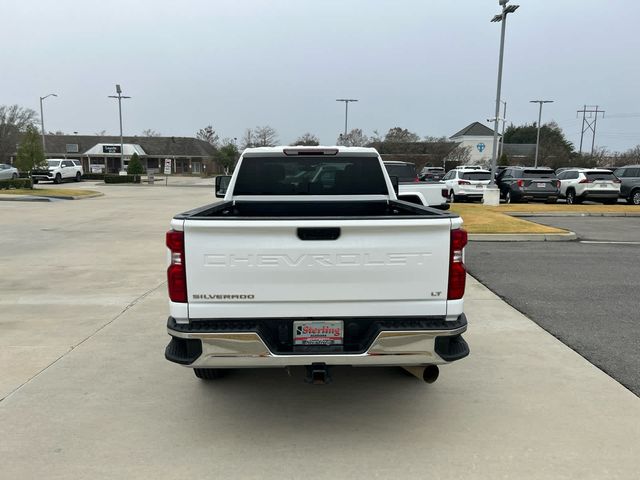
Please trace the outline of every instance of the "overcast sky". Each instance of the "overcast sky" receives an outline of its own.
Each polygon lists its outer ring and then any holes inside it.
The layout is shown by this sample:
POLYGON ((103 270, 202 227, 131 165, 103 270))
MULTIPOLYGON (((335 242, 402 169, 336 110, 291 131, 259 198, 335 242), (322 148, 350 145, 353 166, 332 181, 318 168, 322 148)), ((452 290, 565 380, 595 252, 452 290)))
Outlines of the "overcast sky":
MULTIPOLYGON (((449 136, 473 121, 485 122, 494 112, 500 26, 489 21, 499 10, 497 0, 241 0, 17 1, 0 0, 2 19, 0 61, 0 104, 17 104, 39 110, 38 97, 55 91, 60 97, 45 100, 45 129, 90 134, 103 130, 118 134, 117 101, 107 98, 120 82, 126 95, 134 97, 123 104, 125 135, 139 134, 145 129, 154 129, 165 135, 193 136, 198 129, 211 123, 222 137, 241 137, 245 128, 268 124, 277 129, 281 143, 288 143, 304 132, 316 133, 324 144, 333 144, 344 125, 344 105, 334 100, 343 97, 360 99, 349 108, 349 127, 382 133, 397 125, 424 135, 449 136)), ((598 122, 597 145, 620 151, 640 143, 640 2, 633 0, 514 0, 521 8, 508 19, 502 98, 508 102, 507 119, 516 124, 537 120, 537 106, 528 102, 535 98, 556 100, 543 109, 543 121, 556 120, 578 147, 581 124, 575 113, 584 104, 600 105, 607 113, 598 122)))

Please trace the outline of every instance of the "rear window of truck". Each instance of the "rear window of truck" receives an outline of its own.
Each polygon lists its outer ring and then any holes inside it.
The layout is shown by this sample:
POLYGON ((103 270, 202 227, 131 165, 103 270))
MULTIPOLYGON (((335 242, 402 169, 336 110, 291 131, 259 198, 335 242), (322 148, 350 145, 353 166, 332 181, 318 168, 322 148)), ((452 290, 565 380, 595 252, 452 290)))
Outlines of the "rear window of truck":
POLYGON ((377 157, 347 156, 333 157, 303 156, 293 157, 243 157, 234 190, 234 195, 352 195, 388 195, 388 189, 377 157))
POLYGON ((412 182, 416 181, 417 176, 415 166, 411 164, 389 164, 385 163, 385 167, 389 175, 397 177, 399 182, 412 182))

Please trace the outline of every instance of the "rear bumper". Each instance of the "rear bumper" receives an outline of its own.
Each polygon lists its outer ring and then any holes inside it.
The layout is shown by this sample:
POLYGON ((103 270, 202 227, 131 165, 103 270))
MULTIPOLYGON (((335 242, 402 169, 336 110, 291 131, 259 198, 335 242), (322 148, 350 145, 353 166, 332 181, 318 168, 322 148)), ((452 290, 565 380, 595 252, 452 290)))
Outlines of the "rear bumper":
POLYGON ((616 190, 612 191, 613 190, 585 190, 582 197, 586 199, 616 199, 620 196, 620 192, 616 190))
POLYGON ((246 329, 238 328, 244 324, 221 320, 196 321, 188 325, 178 324, 170 317, 168 323, 168 333, 172 338, 164 353, 167 360, 194 368, 233 368, 282 367, 323 363, 328 365, 375 366, 444 364, 466 357, 469 353, 469 347, 461 335, 467 328, 466 316, 462 314, 455 322, 447 322, 443 318, 399 319, 374 321, 371 339, 361 350, 353 353, 342 351, 342 347, 308 347, 302 351, 278 352, 266 334, 249 321, 246 329))

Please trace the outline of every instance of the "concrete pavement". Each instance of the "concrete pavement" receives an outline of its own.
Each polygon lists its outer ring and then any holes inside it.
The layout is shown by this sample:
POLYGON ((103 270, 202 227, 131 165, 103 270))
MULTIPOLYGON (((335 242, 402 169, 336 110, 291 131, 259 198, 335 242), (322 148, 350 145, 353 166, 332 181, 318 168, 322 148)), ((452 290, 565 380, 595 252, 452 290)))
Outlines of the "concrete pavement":
POLYGON ((0 360, 0 449, 0 478, 173 478, 181 476, 208 478, 465 478, 573 478, 588 479, 635 478, 640 468, 640 399, 470 278, 467 299, 471 357, 441 368, 441 378, 433 385, 426 385, 396 369, 336 369, 332 385, 317 387, 302 383, 302 370, 238 371, 218 382, 199 382, 189 370, 163 360, 163 349, 167 342, 163 236, 172 214, 213 200, 205 189, 180 188, 160 189, 107 186, 104 197, 78 202, 0 204, 0 257, 5 275, 1 276, 0 344, 4 353, 0 360))

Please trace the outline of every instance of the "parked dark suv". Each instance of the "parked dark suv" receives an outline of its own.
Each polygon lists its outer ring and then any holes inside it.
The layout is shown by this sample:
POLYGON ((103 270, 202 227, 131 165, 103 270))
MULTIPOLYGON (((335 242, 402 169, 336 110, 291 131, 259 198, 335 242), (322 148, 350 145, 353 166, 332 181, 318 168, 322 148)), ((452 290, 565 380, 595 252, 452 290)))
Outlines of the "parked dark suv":
POLYGON ((621 180, 620 191, 620 197, 625 198, 629 204, 640 205, 640 165, 628 165, 615 170, 614 175, 621 180))
POLYGON ((559 189, 560 183, 552 169, 544 168, 512 167, 508 167, 497 176, 496 182, 500 190, 500 196, 508 203, 523 201, 544 201, 548 203, 555 203, 559 195, 559 189))
POLYGON ((420 180, 425 181, 441 181, 445 174, 445 170, 443 167, 439 167, 425 166, 421 171, 419 176, 420 180))

